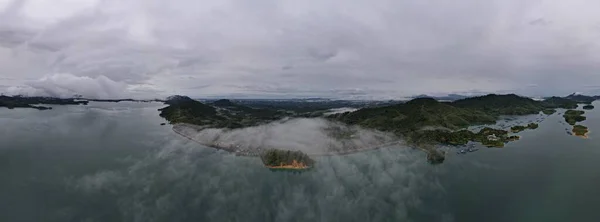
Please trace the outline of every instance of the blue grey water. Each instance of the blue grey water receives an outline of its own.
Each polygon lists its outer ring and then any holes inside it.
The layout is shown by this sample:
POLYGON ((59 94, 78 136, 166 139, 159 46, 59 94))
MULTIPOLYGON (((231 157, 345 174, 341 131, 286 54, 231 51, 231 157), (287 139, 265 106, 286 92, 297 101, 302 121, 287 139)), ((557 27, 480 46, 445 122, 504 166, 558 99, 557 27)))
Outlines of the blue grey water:
POLYGON ((159 126, 162 121, 156 110, 163 105, 156 103, 92 103, 87 106, 55 106, 53 110, 43 111, 24 109, 0 109, 0 222, 23 221, 138 221, 142 222, 163 221, 374 221, 545 221, 600 221, 600 138, 595 131, 600 129, 600 116, 596 110, 588 111, 585 123, 591 130, 590 139, 583 139, 567 135, 559 114, 547 117, 537 130, 521 132, 522 139, 503 148, 485 148, 462 156, 450 151, 444 164, 429 165, 422 152, 402 147, 395 147, 343 156, 319 157, 316 168, 305 173, 273 172, 264 168, 258 158, 240 157, 198 145, 173 133, 169 126, 159 126))

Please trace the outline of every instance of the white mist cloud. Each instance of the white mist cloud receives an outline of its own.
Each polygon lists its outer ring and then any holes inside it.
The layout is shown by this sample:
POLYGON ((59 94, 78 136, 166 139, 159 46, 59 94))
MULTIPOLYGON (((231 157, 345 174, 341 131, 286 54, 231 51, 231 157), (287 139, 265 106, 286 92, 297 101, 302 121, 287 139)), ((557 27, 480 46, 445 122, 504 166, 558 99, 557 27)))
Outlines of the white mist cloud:
POLYGON ((318 118, 306 119, 308 118, 299 118, 274 122, 257 126, 231 130, 221 129, 206 129, 198 131, 192 127, 187 127, 184 125, 177 125, 174 129, 178 132, 203 144, 209 145, 218 144, 218 146, 231 147, 237 147, 238 150, 249 150, 260 151, 262 149, 300 150, 310 155, 321 155, 347 151, 374 148, 384 144, 399 140, 391 134, 362 128, 357 126, 350 126, 318 118))
MULTIPOLYGON (((289 172, 271 172, 263 166, 258 158, 242 157, 216 152, 193 143, 184 144, 179 140, 164 145, 157 152, 142 159, 127 168, 95 173, 71 180, 76 195, 80 195, 96 206, 117 206, 120 219, 128 221, 158 221, 171 220, 188 221, 320 221, 410 221, 412 213, 428 213, 434 216, 433 221, 452 221, 453 214, 448 214, 448 209, 430 207, 431 198, 445 197, 447 193, 438 176, 447 173, 443 169, 432 167, 425 161, 423 152, 398 147, 340 157, 316 157, 317 165, 313 170, 300 174, 293 174, 289 172)), ((95 211, 85 216, 95 219, 106 216, 95 211)))
POLYGON ((22 87, 12 87, 8 88, 8 93, 12 94, 34 96, 48 96, 66 98, 70 98, 77 94, 87 98, 128 98, 132 95, 127 91, 127 85, 123 83, 113 81, 105 76, 100 76, 93 78, 85 76, 77 76, 70 74, 54 74, 52 75, 48 75, 38 80, 26 82, 27 85, 22 87))

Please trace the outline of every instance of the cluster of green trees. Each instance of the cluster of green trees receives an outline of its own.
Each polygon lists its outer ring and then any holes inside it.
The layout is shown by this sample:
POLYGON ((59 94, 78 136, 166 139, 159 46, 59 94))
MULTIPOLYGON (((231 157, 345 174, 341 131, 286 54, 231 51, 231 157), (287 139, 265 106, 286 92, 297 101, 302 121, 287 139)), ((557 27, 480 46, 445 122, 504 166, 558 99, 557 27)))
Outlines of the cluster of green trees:
POLYGON ((212 122, 212 120, 216 120, 220 119, 215 108, 204 104, 200 102, 184 96, 175 96, 166 101, 165 103, 170 105, 167 107, 159 109, 160 113, 160 116, 166 119, 171 123, 180 123, 184 122, 199 125, 204 125, 208 123, 212 122))
POLYGON ((574 100, 566 98, 560 97, 548 97, 550 98, 546 98, 542 103, 543 105, 550 109, 555 108, 574 109, 578 108, 578 102, 574 100))
POLYGON ((266 166, 270 166, 291 165, 295 161, 302 164, 307 167, 310 167, 314 165, 314 160, 312 159, 306 154, 300 151, 281 150, 277 149, 269 149, 264 152, 261 156, 262 161, 266 166))
POLYGON ((483 96, 474 97, 455 101, 451 104, 457 107, 473 109, 482 111, 489 115, 499 116, 500 115, 519 115, 536 114, 545 109, 546 108, 556 108, 555 104, 536 101, 526 97, 523 97, 512 94, 506 95, 500 95, 491 94, 483 96))
POLYGON ((517 133, 523 131, 527 129, 536 129, 540 126, 536 123, 529 123, 528 125, 524 126, 519 125, 511 127, 511 131, 514 133, 517 133))
POLYGON ((530 129, 536 129, 540 126, 536 123, 530 123, 526 126, 530 129))
POLYGON ((488 147, 502 147, 506 142, 517 140, 519 136, 508 136, 508 131, 486 127, 477 132, 473 132, 465 129, 456 131, 437 129, 439 130, 430 130, 415 132, 409 136, 409 142, 420 145, 435 143, 439 143, 449 145, 465 145, 470 141, 479 142, 488 147))
POLYGON ((591 110, 595 108, 593 105, 587 104, 588 105, 584 105, 583 108, 583 109, 587 110, 591 110))
POLYGON ((511 130, 513 133, 517 133, 525 130, 529 127, 518 125, 517 126, 513 126, 512 125, 511 130))
POLYGON ((579 110, 567 110, 564 114, 563 116, 566 122, 571 125, 575 125, 578 121, 579 122, 586 120, 586 117, 582 115, 586 112, 579 110))
POLYGON ((408 139, 413 143, 418 144, 425 144, 430 143, 433 141, 449 145, 464 145, 471 141, 475 138, 475 133, 471 131, 467 130, 463 130, 455 131, 438 129, 436 130, 429 130, 416 132, 411 135, 408 139))

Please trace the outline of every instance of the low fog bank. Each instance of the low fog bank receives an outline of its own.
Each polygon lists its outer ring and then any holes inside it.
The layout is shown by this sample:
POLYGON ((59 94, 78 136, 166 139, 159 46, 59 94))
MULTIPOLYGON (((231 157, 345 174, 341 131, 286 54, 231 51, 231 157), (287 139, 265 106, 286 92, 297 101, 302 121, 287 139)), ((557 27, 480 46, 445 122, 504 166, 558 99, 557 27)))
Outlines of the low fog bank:
POLYGON ((328 110, 330 111, 323 114, 326 115, 330 115, 342 113, 349 112, 353 112, 359 109, 355 108, 347 107, 343 107, 341 108, 335 108, 328 110))
MULTIPOLYGON (((443 169, 433 168, 422 160, 423 153, 397 147, 384 148, 373 152, 364 152, 345 156, 317 157, 318 168, 304 173, 274 172, 264 168, 258 159, 224 155, 204 149, 196 149, 196 145, 179 140, 173 140, 158 151, 124 169, 91 174, 69 181, 74 194, 86 197, 85 205, 90 207, 81 218, 92 220, 106 219, 109 214, 112 220, 135 221, 277 221, 453 221, 453 217, 444 203, 446 191, 438 176, 444 173, 443 169)), ((80 212, 81 205, 75 205, 69 213, 80 212)))
POLYGON ((298 118, 296 119, 289 119, 258 126, 232 130, 224 129, 203 129, 197 126, 186 124, 178 124, 173 127, 174 131, 197 142, 205 145, 223 149, 243 155, 257 155, 261 150, 273 148, 288 150, 299 150, 311 155, 319 155, 342 154, 356 152, 364 150, 376 149, 399 140, 393 134, 377 131, 364 129, 357 126, 350 126, 340 123, 330 121, 320 118, 298 118))
POLYGON ((55 73, 46 75, 39 79, 27 81, 24 85, 20 85, 0 87, 0 93, 8 95, 37 96, 65 98, 71 98, 77 95, 91 99, 124 99, 128 98, 137 99, 149 99, 164 98, 165 96, 158 90, 149 85, 130 85, 121 81, 116 81, 103 75, 99 75, 94 77, 80 76, 68 73, 55 73))

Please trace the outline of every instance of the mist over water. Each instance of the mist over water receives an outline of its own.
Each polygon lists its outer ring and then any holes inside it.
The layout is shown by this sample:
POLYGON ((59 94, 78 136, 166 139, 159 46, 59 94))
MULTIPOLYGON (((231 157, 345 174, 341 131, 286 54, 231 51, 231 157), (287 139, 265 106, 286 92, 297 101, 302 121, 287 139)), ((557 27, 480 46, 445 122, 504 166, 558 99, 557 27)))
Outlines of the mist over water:
POLYGON ((126 170, 120 171, 105 171, 89 175, 75 181, 74 186, 88 195, 101 197, 114 190, 114 199, 119 205, 119 211, 127 221, 184 221, 194 219, 204 221, 328 221, 336 220, 355 221, 390 221, 394 219, 407 219, 410 210, 418 210, 422 201, 418 193, 423 189, 442 193, 443 189, 436 180, 431 180, 419 170, 427 172, 425 164, 417 163, 412 155, 395 155, 392 159, 385 153, 358 155, 348 159, 336 158, 318 159, 319 163, 315 171, 296 174, 285 172, 275 173, 263 168, 257 159, 245 157, 237 158, 217 152, 211 153, 194 149, 181 150, 177 149, 162 151, 138 162, 126 170), (397 164, 402 162, 407 166, 401 166, 397 164))
POLYGON ((588 120, 582 122, 593 130, 588 140, 566 135, 557 115, 547 117, 538 130, 522 132, 523 139, 502 149, 485 149, 465 155, 450 153, 442 165, 429 165, 423 152, 398 146, 341 156, 316 157, 317 165, 313 170, 301 173, 274 172, 264 168, 258 158, 240 156, 199 145, 174 133, 169 126, 162 126, 157 110, 163 105, 155 103, 92 103, 88 106, 57 106, 48 111, 0 109, 0 139, 7 142, 0 143, 0 175, 4 176, 0 188, 0 221, 597 221, 596 209, 600 204, 598 186, 600 182, 600 146, 595 141, 595 131, 600 125, 600 116, 593 110, 587 113, 588 120))
POLYGON ((297 118, 293 119, 286 119, 253 127, 229 130, 212 128, 199 130, 192 126, 182 125, 175 126, 175 130, 179 133, 200 143, 210 145, 217 144, 218 146, 231 147, 236 150, 254 150, 258 152, 264 149, 269 149, 298 150, 306 153, 309 155, 324 155, 340 153, 350 153, 354 150, 367 150, 381 147, 382 145, 401 140, 392 134, 374 130, 370 130, 355 126, 351 126, 340 123, 334 122, 321 118, 297 118))

